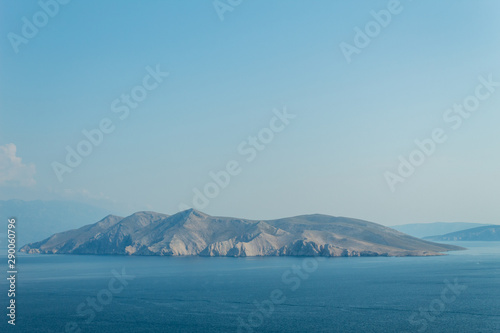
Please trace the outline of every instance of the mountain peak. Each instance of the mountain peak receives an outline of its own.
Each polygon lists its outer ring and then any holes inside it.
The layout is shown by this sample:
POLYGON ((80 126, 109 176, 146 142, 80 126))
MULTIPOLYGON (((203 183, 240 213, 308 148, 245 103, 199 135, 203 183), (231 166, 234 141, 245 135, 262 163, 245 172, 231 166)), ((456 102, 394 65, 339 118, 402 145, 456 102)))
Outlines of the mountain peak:
POLYGON ((193 208, 190 208, 188 209, 177 214, 181 214, 187 216, 193 216, 203 218, 210 216, 206 214, 193 208))

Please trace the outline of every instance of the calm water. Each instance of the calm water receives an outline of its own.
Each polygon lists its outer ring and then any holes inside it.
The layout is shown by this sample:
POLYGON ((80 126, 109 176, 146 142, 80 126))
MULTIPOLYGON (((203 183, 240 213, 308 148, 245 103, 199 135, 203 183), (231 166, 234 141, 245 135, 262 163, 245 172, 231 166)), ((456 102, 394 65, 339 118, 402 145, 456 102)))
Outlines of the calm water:
POLYGON ((17 314, 15 330, 6 324, 7 286, 5 278, 0 283, 0 300, 3 305, 1 332, 65 332, 65 326, 84 332, 237 332, 272 332, 419 332, 500 332, 500 244, 496 242, 456 242, 471 249, 440 257, 394 258, 333 258, 320 261, 302 258, 189 258, 45 255, 18 255, 17 314), (128 276, 123 284, 114 277, 113 270, 122 273, 123 268, 128 276), (443 280, 454 282, 456 278, 458 283, 454 293, 443 280), (94 308, 87 302, 96 299, 94 308))

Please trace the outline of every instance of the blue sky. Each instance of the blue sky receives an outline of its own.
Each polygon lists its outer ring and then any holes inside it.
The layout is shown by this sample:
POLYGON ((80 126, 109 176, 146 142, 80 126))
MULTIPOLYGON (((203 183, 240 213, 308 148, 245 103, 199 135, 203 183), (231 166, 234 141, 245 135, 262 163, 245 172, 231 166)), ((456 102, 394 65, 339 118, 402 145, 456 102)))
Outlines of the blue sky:
POLYGON ((391 21, 348 63, 339 46, 343 42, 354 45, 355 30, 374 20, 370 11, 387 10, 389 1, 243 1, 220 19, 211 1, 117 1, 95 2, 73 1, 59 7, 59 11, 15 52, 8 33, 22 35, 23 17, 31 21, 41 8, 37 1, 3 1, 0 5, 0 148, 0 199, 61 199, 81 201, 102 206, 122 214, 145 209, 168 213, 177 212, 182 203, 192 206, 193 188, 201 189, 212 181, 208 173, 224 169, 229 160, 238 161, 241 171, 201 210, 209 214, 264 219, 310 213, 318 213, 354 217, 389 225, 418 222, 459 221, 498 223, 500 186, 499 128, 500 90, 491 93, 456 131, 443 118, 444 111, 474 94, 480 76, 500 82, 500 3, 496 1, 400 1, 400 13, 391 15, 391 21), (397 173, 399 155, 407 158, 416 147, 414 141, 429 138, 434 128, 444 128, 448 138, 392 192, 385 179, 386 172, 397 173), (85 138, 81 131, 94 129, 107 117, 116 128, 60 182, 53 169, 53 161, 64 163, 67 145, 74 149, 85 138), (170 74, 123 120, 111 108, 111 102, 143 82, 148 67, 157 67, 170 74), (238 151, 238 145, 268 126, 278 109, 296 115, 250 163, 238 151))

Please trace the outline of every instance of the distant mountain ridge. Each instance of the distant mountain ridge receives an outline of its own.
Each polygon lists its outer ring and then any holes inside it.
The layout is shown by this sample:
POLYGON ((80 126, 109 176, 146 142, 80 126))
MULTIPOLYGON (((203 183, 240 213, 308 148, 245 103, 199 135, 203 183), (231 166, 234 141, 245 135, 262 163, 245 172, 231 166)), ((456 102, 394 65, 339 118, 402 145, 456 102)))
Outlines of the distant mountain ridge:
MULTIPOLYGON (((36 241, 62 231, 83 226, 91 221, 95 221, 110 213, 108 210, 82 203, 71 201, 60 201, 54 200, 44 201, 40 200, 28 201, 14 199, 10 200, 0 200, 0 217, 4 224, 8 218, 16 218, 16 239, 18 245, 36 241)), ((5 235, 0 241, 0 248, 6 246, 5 235)), ((5 233, 5 230, 0 230, 0 233, 5 233)))
POLYGON ((436 222, 432 223, 419 223, 391 226, 391 228, 418 238, 423 238, 437 235, 441 235, 454 232, 482 226, 487 226, 488 224, 473 223, 461 222, 436 222))
POLYGON ((76 229, 55 234, 42 241, 25 245, 20 251, 28 253, 97 254, 182 256, 186 255, 211 256, 229 256, 233 257, 246 256, 415 256, 438 255, 445 251, 464 249, 456 246, 433 243, 413 237, 375 223, 350 218, 321 215, 308 215, 265 221, 259 221, 225 217, 215 217, 190 209, 171 216, 153 212, 138 212, 125 218, 109 215, 98 222, 76 229))
POLYGON ((500 225, 487 225, 489 226, 478 227, 455 232, 442 235, 427 237, 425 239, 437 241, 500 241, 500 225))

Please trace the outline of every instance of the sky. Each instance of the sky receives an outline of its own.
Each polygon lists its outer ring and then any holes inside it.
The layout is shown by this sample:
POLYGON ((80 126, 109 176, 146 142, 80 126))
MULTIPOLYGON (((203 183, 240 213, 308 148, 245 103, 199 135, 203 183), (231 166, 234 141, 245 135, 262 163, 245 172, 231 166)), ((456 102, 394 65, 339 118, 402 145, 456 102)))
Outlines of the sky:
POLYGON ((500 112, 500 2, 493 0, 471 1, 326 1, 244 0, 198 1, 25 1, 3 0, 0 6, 0 200, 71 200, 93 204, 123 215, 146 209, 171 214, 191 206, 211 215, 266 219, 315 213, 359 218, 387 225, 443 221, 457 222, 499 223, 500 171, 500 112))

